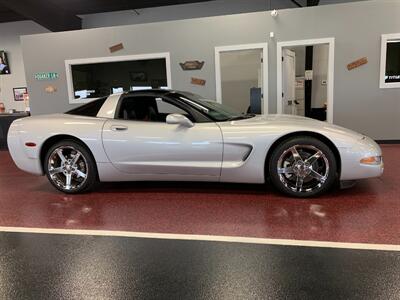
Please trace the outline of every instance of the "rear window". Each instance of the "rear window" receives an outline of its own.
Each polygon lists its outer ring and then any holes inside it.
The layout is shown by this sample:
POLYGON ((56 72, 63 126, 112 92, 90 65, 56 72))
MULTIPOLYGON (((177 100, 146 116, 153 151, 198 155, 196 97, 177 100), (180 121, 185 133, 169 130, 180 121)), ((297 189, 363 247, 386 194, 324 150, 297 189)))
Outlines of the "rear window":
POLYGON ((66 114, 77 115, 83 116, 96 117, 99 111, 103 105, 107 98, 108 97, 103 97, 98 99, 78 107, 67 112, 66 113, 66 114))

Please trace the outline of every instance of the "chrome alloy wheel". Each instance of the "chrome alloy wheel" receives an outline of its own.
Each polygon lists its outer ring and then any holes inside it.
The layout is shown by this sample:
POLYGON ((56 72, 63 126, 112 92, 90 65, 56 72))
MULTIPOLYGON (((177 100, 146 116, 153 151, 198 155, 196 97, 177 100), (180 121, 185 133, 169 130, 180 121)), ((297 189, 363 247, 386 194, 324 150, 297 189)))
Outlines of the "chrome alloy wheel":
POLYGON ((283 152, 278 161, 277 168, 280 180, 287 188, 295 192, 306 193, 312 192, 320 188, 324 184, 328 177, 329 171, 329 161, 323 152, 316 147, 311 145, 294 145, 283 152))
POLYGON ((50 155, 48 161, 48 170, 50 179, 58 186, 64 190, 71 191, 78 189, 86 182, 88 175, 88 164, 86 159, 83 154, 72 146, 60 146, 53 151, 50 155))

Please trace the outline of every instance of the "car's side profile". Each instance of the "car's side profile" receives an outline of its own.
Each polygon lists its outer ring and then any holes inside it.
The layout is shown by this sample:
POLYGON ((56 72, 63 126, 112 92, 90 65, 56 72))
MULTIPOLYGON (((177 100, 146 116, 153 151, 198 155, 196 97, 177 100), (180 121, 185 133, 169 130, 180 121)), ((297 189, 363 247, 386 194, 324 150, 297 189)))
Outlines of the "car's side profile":
POLYGON ((31 173, 41 175, 45 174, 56 188, 67 193, 76 193, 91 190, 97 182, 116 181, 157 181, 212 181, 262 184, 269 180, 279 190, 290 195, 300 197, 314 196, 329 190, 338 180, 345 181, 380 176, 383 171, 382 153, 378 145, 369 138, 341 127, 301 117, 282 115, 245 115, 233 112, 217 103, 189 93, 165 90, 151 90, 126 93, 101 98, 63 114, 36 116, 15 121, 9 131, 8 142, 11 155, 19 168, 31 173))

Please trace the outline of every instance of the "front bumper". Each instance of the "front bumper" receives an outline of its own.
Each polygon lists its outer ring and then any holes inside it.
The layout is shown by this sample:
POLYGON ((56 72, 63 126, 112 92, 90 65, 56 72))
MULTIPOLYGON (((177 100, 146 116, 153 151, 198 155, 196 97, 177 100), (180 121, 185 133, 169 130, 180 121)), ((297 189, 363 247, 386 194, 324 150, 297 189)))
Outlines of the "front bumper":
POLYGON ((382 152, 381 149, 377 143, 368 137, 364 137, 356 141, 351 147, 341 148, 339 150, 341 157, 342 162, 341 175, 340 180, 352 180, 368 178, 379 177, 383 174, 384 168, 383 158, 379 164, 367 164, 361 163, 361 160, 369 157, 382 156, 382 152))

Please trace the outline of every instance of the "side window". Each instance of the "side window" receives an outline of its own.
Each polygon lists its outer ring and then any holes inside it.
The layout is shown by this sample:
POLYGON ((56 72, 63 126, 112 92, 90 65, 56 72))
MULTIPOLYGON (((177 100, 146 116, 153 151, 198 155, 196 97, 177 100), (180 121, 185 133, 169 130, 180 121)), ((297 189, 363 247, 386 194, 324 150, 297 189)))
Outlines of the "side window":
POLYGON ((166 118, 168 114, 178 113, 186 116, 194 121, 192 117, 188 113, 182 109, 170 103, 163 100, 162 98, 149 96, 133 96, 131 97, 125 97, 122 101, 118 114, 118 118, 120 119, 136 121, 162 122, 166 122, 166 118))
POLYGON ((188 114, 183 110, 181 109, 176 106, 169 103, 165 101, 161 98, 156 98, 157 107, 160 114, 172 114, 176 113, 181 114, 188 114))

